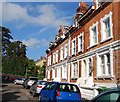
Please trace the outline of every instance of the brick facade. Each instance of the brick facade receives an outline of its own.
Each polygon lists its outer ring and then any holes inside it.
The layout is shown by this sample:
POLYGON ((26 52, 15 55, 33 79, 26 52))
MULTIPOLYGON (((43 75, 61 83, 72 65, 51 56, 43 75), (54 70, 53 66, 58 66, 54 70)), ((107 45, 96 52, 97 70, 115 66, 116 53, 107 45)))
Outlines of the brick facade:
POLYGON ((58 37, 58 40, 56 40, 48 47, 50 48, 46 50, 47 55, 47 59, 50 55, 51 57, 51 65, 47 66, 46 71, 47 75, 46 78, 48 78, 48 73, 50 70, 50 76, 49 80, 53 80, 63 82, 71 82, 76 83, 82 88, 86 87, 94 90, 95 87, 103 87, 101 86, 110 87, 114 87, 118 84, 120 84, 120 31, 120 2, 105 2, 96 7, 96 2, 89 9, 86 3, 79 3, 79 7, 77 8, 73 26, 68 27, 64 26, 60 26, 58 37), (55 55, 59 62, 53 63, 53 54, 57 51, 59 52, 55 55), (67 46, 67 51, 66 48, 66 44, 67 46), (61 57, 63 58, 61 61, 61 57))

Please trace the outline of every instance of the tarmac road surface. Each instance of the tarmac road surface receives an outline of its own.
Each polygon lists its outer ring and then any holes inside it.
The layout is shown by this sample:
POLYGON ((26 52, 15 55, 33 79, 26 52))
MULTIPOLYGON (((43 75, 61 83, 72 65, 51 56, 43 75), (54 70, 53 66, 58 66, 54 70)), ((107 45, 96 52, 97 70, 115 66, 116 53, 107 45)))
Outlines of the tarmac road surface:
POLYGON ((12 102, 20 102, 18 101, 24 102, 25 100, 25 102, 29 101, 30 102, 35 102, 33 101, 38 102, 38 97, 32 97, 29 93, 29 89, 24 89, 22 85, 15 85, 14 83, 10 83, 9 81, 9 83, 5 82, 5 84, 3 81, 2 86, 2 88, 0 90, 2 93, 2 102, 9 102, 7 101, 12 102))

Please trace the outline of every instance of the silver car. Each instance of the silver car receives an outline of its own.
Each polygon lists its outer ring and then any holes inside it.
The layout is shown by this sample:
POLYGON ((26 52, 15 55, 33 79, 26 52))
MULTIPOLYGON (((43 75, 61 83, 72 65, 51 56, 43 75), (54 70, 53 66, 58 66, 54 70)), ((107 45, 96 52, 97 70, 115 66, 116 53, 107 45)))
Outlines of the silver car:
POLYGON ((42 80, 37 80, 39 81, 34 82, 30 88, 30 92, 34 98, 34 96, 35 96, 39 96, 38 95, 43 87, 45 86, 47 82, 42 80))
POLYGON ((14 80, 14 84, 21 84, 22 85, 24 81, 24 78, 17 78, 14 80))

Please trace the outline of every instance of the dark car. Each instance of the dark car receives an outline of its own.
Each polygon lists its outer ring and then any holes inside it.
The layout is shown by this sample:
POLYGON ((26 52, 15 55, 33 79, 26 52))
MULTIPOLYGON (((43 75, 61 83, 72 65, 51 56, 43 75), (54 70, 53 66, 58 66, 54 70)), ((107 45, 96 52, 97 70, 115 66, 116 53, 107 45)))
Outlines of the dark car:
POLYGON ((92 99, 90 102, 120 102, 120 88, 115 88, 108 90, 104 92, 103 92, 92 99))
POLYGON ((28 88, 30 88, 33 83, 38 80, 38 77, 29 77, 25 79, 23 83, 23 87, 27 89, 28 88))
POLYGON ((82 102, 81 98, 81 94, 79 89, 77 85, 69 83, 52 82, 48 82, 45 87, 41 89, 39 97, 40 102, 82 102))
POLYGON ((46 84, 48 82, 41 80, 37 80, 39 81, 34 82, 30 88, 30 93, 34 96, 32 97, 37 96, 38 96, 41 90, 46 84))

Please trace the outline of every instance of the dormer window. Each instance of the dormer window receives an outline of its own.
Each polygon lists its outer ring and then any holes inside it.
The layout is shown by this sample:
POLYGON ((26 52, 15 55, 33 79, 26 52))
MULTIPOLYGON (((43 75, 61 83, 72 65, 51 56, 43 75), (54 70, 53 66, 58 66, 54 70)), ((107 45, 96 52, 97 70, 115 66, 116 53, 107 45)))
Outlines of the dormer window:
POLYGON ((104 0, 96 0, 96 7, 99 8, 104 2, 104 0))

